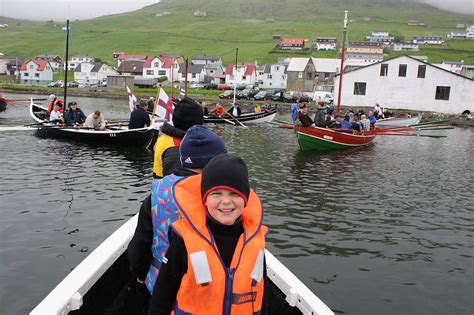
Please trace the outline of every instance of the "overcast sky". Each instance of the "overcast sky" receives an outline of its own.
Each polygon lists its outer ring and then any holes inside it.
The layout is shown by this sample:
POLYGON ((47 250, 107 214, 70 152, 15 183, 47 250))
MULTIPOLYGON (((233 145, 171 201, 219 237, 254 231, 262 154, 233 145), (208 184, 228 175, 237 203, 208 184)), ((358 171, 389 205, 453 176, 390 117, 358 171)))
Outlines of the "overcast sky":
MULTIPOLYGON (((5 16, 9 17, 33 20, 65 20, 69 11, 69 19, 86 19, 111 14, 119 13, 136 10, 150 4, 159 2, 159 0, 0 0, 0 16, 5 16), (68 11, 68 3, 70 8, 68 11)), ((415 1, 425 2, 439 7, 448 10, 461 13, 474 15, 474 0, 417 0, 415 1)))

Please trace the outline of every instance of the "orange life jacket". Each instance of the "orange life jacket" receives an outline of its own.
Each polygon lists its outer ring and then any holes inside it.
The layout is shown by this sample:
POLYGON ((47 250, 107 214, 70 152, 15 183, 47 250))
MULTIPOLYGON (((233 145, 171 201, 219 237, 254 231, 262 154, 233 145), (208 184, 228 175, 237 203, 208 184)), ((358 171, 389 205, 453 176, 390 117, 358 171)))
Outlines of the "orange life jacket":
POLYGON ((55 104, 59 104, 60 105, 59 110, 59 112, 63 114, 64 112, 64 107, 63 100, 61 100, 57 98, 56 98, 51 102, 50 103, 48 109, 48 115, 50 115, 53 109, 55 104))
POLYGON ((234 252, 230 268, 226 268, 219 255, 215 242, 206 225, 206 210, 201 199, 201 174, 183 179, 174 186, 174 196, 177 207, 184 218, 173 223, 173 229, 183 238, 188 256, 188 269, 182 279, 172 314, 192 314, 196 315, 221 314, 252 314, 261 312, 264 287, 264 282, 263 278, 265 239, 268 228, 262 225, 263 210, 260 200, 254 191, 250 192, 248 203, 242 214, 242 221, 244 232, 239 239, 234 252))
POLYGON ((218 107, 217 107, 212 110, 211 109, 211 113, 215 114, 216 116, 223 117, 225 115, 225 111, 224 107, 220 106, 218 107))

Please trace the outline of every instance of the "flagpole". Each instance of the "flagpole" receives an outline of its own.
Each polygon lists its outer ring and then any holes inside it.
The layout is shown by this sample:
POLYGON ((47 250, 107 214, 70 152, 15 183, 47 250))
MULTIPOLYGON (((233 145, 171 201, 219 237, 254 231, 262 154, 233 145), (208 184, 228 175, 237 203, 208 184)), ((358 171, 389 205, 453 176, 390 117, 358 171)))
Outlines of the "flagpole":
POLYGON ((337 106, 337 110, 335 111, 339 112, 340 110, 341 99, 342 87, 342 81, 344 70, 344 66, 345 46, 346 36, 348 21, 348 12, 346 9, 345 13, 344 22, 343 38, 342 47, 341 58, 340 73, 338 95, 337 106))
POLYGON ((236 77, 237 79, 237 68, 238 52, 238 48, 236 48, 235 66, 234 85, 233 102, 234 105, 236 102, 236 94, 237 82, 236 77))
POLYGON ((159 99, 159 93, 161 88, 162 88, 160 83, 158 86, 157 93, 154 103, 154 105, 151 117, 151 121, 153 121, 153 119, 154 119, 157 106, 159 99))
POLYGON ((174 84, 174 63, 173 63, 171 71, 171 100, 173 100, 174 84))
POLYGON ((187 92, 188 76, 188 58, 186 58, 185 63, 185 96, 184 94, 185 98, 187 96, 187 92))

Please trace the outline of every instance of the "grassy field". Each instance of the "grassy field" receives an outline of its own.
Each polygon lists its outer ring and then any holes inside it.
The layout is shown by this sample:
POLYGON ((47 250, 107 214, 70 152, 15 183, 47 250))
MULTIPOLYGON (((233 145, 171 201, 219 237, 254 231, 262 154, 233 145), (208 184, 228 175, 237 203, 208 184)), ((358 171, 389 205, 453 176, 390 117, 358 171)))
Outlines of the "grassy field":
MULTIPOLYGON (((276 62, 279 57, 286 56, 285 53, 270 53, 275 44, 271 36, 276 33, 284 37, 299 37, 307 39, 307 44, 311 44, 317 37, 334 36, 342 39, 342 23, 344 10, 349 10, 350 23, 347 37, 351 40, 362 40, 373 30, 383 30, 410 40, 415 35, 439 35, 444 37, 460 23, 468 25, 474 23, 474 17, 461 15, 439 10, 425 5, 396 1, 360 0, 356 1, 348 0, 264 0, 255 1, 251 0, 166 0, 161 3, 133 12, 82 21, 72 21, 72 28, 70 54, 87 54, 115 66, 112 56, 112 51, 121 51, 131 54, 155 55, 161 53, 180 53, 187 57, 194 55, 216 55, 224 57, 224 63, 232 63, 235 59, 235 48, 239 47, 239 61, 266 63, 276 62), (406 25, 407 19, 417 19, 431 27, 410 26, 406 25), (207 17, 193 17, 194 10, 207 11, 207 17), (173 15, 157 17, 156 13, 170 11, 173 15), (362 17, 370 17, 370 21, 364 21, 362 17), (274 19, 270 23, 267 19, 274 19)), ((0 50, 7 56, 17 54, 28 58, 43 53, 64 55, 64 33, 61 29, 64 23, 54 27, 45 23, 21 23, 20 25, 12 24, 8 27, 0 30, 0 50)), ((474 40, 450 40, 441 47, 423 46, 420 51, 412 54, 428 56, 431 63, 438 63, 444 60, 463 60, 468 64, 474 64, 474 40)), ((312 52, 315 57, 337 57, 335 52, 312 52)))

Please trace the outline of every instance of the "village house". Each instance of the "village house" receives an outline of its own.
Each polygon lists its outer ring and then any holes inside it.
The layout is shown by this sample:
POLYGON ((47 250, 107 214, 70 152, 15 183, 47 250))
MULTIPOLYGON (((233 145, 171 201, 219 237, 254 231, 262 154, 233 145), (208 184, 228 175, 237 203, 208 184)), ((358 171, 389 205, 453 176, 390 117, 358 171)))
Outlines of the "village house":
POLYGON ((301 91, 310 92, 314 91, 314 82, 315 74, 316 70, 311 58, 291 58, 291 59, 287 68, 287 91, 301 91))
POLYGON ((184 57, 181 55, 168 55, 163 54, 153 57, 148 57, 145 61, 143 67, 143 71, 142 76, 145 78, 155 78, 166 77, 169 81, 174 81, 178 80, 178 72, 180 65, 184 63, 184 57))
POLYGON ((284 38, 281 42, 277 44, 277 48, 281 49, 294 50, 302 50, 304 47, 304 38, 284 38))
MULTIPOLYGON (((204 66, 206 77, 210 77, 214 75, 220 75, 224 74, 224 70, 222 58, 217 56, 207 56, 203 55, 205 56, 193 56, 191 60, 192 60, 192 64, 199 64, 204 65, 204 66)), ((206 78, 204 82, 209 82, 213 79, 207 78, 206 78)))
POLYGON ((256 75, 255 66, 252 64, 247 64, 241 63, 236 66, 232 64, 227 65, 226 72, 225 71, 226 76, 225 83, 233 87, 236 83, 238 85, 243 84, 248 85, 256 83, 256 75))
POLYGON ((144 62, 147 58, 147 56, 143 55, 129 55, 125 54, 121 53, 123 54, 117 55, 116 60, 117 58, 117 67, 119 67, 122 62, 127 60, 132 61, 140 61, 144 62))
MULTIPOLYGON (((187 70, 187 82, 190 83, 200 83, 205 81, 206 72, 205 71, 204 65, 200 64, 194 65, 196 64, 188 64, 187 70)), ((179 68, 178 75, 178 81, 182 82, 186 82, 186 66, 185 64, 181 64, 179 68)))
POLYGON ((474 65, 464 65, 464 67, 461 74, 462 75, 471 79, 474 79, 474 65))
POLYGON ((458 74, 462 74, 463 72, 464 66, 464 62, 463 60, 459 61, 453 61, 445 60, 440 64, 433 64, 433 65, 451 72, 458 74))
POLYGON ((78 54, 72 56, 70 61, 68 61, 68 70, 71 71, 75 70, 78 65, 84 62, 88 62, 89 63, 94 62, 94 58, 87 55, 78 54))
POLYGON ((394 50, 392 51, 419 51, 419 45, 415 43, 407 41, 408 42, 403 42, 393 43, 392 49, 394 50))
POLYGON ((466 38, 469 39, 474 39, 474 25, 471 25, 466 28, 466 38))
POLYGON ((381 53, 374 53, 354 52, 347 52, 345 55, 345 66, 354 68, 355 67, 361 67, 365 66, 382 61, 384 57, 385 56, 381 53))
MULTIPOLYGON (((456 74, 408 56, 401 56, 344 73, 341 97, 341 105, 373 107, 378 102, 382 107, 406 109, 416 111, 425 111, 458 114, 467 109, 474 111, 474 80, 456 74)), ((339 81, 336 75, 335 86, 335 91, 338 91, 339 81)))
POLYGON ((467 32, 465 31, 454 31, 447 34, 448 39, 449 38, 456 39, 466 39, 467 37, 467 32))
POLYGON ((315 47, 318 51, 323 50, 336 50, 337 42, 336 38, 334 37, 319 37, 321 38, 317 38, 315 43, 315 47))
POLYGON ((376 37, 386 37, 390 35, 388 31, 372 31, 371 34, 371 36, 376 37))
POLYGON ((18 56, 0 56, 0 75, 18 75, 19 73, 19 69, 22 64, 24 60, 24 59, 18 56))
POLYGON ((83 84, 94 85, 99 84, 105 80, 109 76, 117 76, 119 73, 106 64, 99 62, 83 62, 78 64, 74 70, 74 80, 78 82, 83 84))
POLYGON ((444 40, 442 36, 415 36, 413 39, 413 43, 424 44, 438 45, 442 45, 444 42, 444 40))
POLYGON ((193 15, 197 17, 205 17, 207 16, 207 12, 201 11, 194 11, 193 15))
POLYGON ((118 51, 112 53, 112 57, 115 59, 117 59, 119 56, 124 54, 124 52, 116 52, 118 51))
POLYGON ((259 82, 259 88, 265 88, 269 89, 273 88, 286 89, 287 87, 287 75, 286 70, 289 64, 282 64, 276 63, 278 64, 269 64, 264 67, 264 74, 262 78, 262 83, 259 82))
POLYGON ((117 69, 117 72, 122 75, 136 76, 140 76, 141 77, 143 73, 143 69, 144 61, 140 60, 125 60, 120 63, 120 64, 117 69))
POLYGON ((27 59, 21 64, 20 70, 21 84, 28 85, 46 85, 52 82, 53 78, 53 69, 48 60, 42 60, 34 59, 36 60, 27 59))
POLYGON ((56 55, 42 54, 35 57, 36 60, 42 60, 49 61, 50 66, 52 67, 53 71, 58 71, 62 69, 64 69, 63 66, 63 62, 62 58, 58 55, 56 55))
POLYGON ((408 19, 407 25, 412 26, 424 26, 424 23, 423 23, 418 20, 414 19, 410 19, 409 21, 408 19))
POLYGON ((266 65, 261 65, 255 64, 256 82, 258 86, 261 86, 263 84, 265 77, 265 71, 266 65))
POLYGON ((382 43, 375 42, 361 41, 349 41, 347 46, 346 51, 350 53, 352 52, 355 53, 364 53, 379 54, 383 54, 383 48, 382 43))
POLYGON ((332 92, 334 88, 334 78, 339 72, 341 61, 340 59, 326 58, 317 58, 311 57, 313 64, 315 68, 314 85, 314 89, 319 91, 323 91, 332 92))

